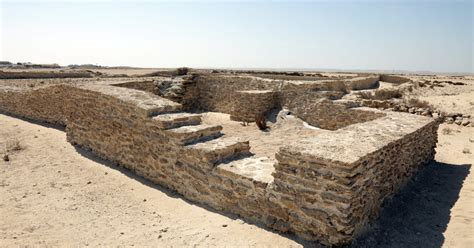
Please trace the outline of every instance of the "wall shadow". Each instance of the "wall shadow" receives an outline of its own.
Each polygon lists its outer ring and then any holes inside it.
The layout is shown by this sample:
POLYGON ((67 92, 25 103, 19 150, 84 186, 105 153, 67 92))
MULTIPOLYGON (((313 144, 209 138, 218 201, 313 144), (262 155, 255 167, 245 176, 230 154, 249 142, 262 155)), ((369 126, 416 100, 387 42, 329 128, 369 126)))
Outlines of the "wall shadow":
POLYGON ((29 118, 14 114, 8 113, 4 111, 0 110, 0 114, 10 117, 22 120, 26 122, 27 122, 49 128, 55 129, 61 131, 65 131, 66 126, 59 124, 55 124, 43 121, 33 119, 29 118))
POLYGON ((443 234, 446 229, 450 219, 451 213, 451 209, 459 198, 459 194, 465 179, 469 174, 472 165, 468 164, 458 165, 441 163, 434 161, 423 169, 401 190, 391 199, 385 201, 382 212, 378 219, 373 222, 366 233, 353 242, 350 247, 441 247, 444 242, 444 238, 443 234))

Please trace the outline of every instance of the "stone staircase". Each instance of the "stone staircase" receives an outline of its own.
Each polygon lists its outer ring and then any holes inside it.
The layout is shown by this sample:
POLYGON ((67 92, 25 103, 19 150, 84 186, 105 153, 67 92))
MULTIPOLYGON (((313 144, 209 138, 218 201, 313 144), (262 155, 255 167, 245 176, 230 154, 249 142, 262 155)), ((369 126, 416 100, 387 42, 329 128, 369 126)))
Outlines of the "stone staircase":
POLYGON ((178 128, 184 126, 199 125, 201 122, 201 116, 200 114, 196 114, 180 112, 178 113, 172 113, 159 115, 152 118, 155 123, 162 129, 167 129, 178 128))
POLYGON ((242 158, 250 156, 250 151, 249 141, 238 137, 227 136, 222 134, 222 126, 218 125, 209 125, 201 123, 202 119, 200 114, 179 112, 175 113, 164 113, 152 117, 153 122, 169 136, 173 142, 184 147, 191 155, 199 161, 209 165, 210 169, 220 163, 238 158, 242 158))

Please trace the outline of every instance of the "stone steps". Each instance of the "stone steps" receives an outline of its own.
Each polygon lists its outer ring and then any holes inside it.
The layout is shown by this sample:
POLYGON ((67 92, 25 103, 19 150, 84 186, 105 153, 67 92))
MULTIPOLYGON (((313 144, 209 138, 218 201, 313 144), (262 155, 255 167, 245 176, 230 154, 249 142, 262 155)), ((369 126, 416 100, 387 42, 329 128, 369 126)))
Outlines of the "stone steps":
POLYGON ((209 164, 212 167, 217 164, 224 161, 241 156, 246 156, 250 155, 250 151, 249 141, 238 137, 231 137, 225 136, 223 137, 186 146, 187 150, 188 149, 196 155, 194 156, 198 158, 209 164))
POLYGON ((213 125, 199 124, 201 125, 188 126, 184 126, 170 129, 166 130, 167 134, 173 139, 175 139, 175 142, 182 145, 186 145, 198 142, 205 140, 209 140, 214 139, 222 135, 221 131, 223 126, 217 125, 213 125))
POLYGON ((172 113, 159 115, 152 118, 152 119, 157 125, 160 129, 165 129, 180 128, 178 127, 197 125, 201 124, 201 117, 203 117, 199 114, 196 114, 181 112, 177 113, 172 113))

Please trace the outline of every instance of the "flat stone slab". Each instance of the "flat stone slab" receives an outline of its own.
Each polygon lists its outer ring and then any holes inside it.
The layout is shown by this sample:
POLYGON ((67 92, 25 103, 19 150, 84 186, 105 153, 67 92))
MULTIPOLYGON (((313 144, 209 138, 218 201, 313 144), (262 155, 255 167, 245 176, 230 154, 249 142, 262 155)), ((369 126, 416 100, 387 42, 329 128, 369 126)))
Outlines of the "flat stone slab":
MULTIPOLYGON (((436 121, 432 118, 404 113, 385 111, 374 111, 376 112, 382 112, 387 115, 374 120, 349 126, 330 132, 326 132, 302 140, 297 144, 290 146, 285 146, 280 148, 291 153, 304 155, 310 157, 317 158, 319 164, 327 162, 334 164, 348 165, 355 162, 360 158, 378 150, 394 141, 398 140, 405 136, 418 130, 428 124, 436 121)), ((373 111, 375 110, 368 108, 353 108, 366 111, 373 111)))
POLYGON ((236 91, 240 93, 251 94, 269 94, 275 92, 271 90, 246 90, 244 91, 236 91))
POLYGON ((166 130, 167 134, 176 139, 183 144, 189 144, 207 138, 213 138, 217 137, 222 134, 219 132, 222 130, 222 126, 218 125, 213 125, 199 124, 201 125, 189 126, 185 126, 166 130))
POLYGON ((214 164, 241 155, 249 154, 250 147, 249 145, 249 141, 239 137, 233 137, 225 136, 219 138, 186 146, 187 149, 190 149, 196 152, 196 156, 203 158, 207 161, 211 162, 214 164))
POLYGON ((181 113, 176 113, 164 114, 156 116, 152 118, 154 122, 156 122, 161 128, 166 129, 175 128, 183 126, 192 125, 197 125, 201 123, 201 115, 199 114, 194 114, 190 113, 180 112, 181 113))
POLYGON ((135 104, 139 108, 145 110, 148 114, 150 116, 156 115, 161 113, 165 113, 174 112, 181 110, 182 106, 181 104, 172 101, 158 96, 151 93, 138 90, 131 89, 106 85, 80 85, 79 88, 92 91, 98 92, 102 94, 111 96, 123 101, 126 102, 135 104))
POLYGON ((254 157, 249 157, 232 161, 218 165, 216 168, 219 172, 224 174, 232 178, 239 179, 243 179, 251 181, 255 185, 265 188, 269 183, 273 182, 274 179, 272 175, 275 169, 274 166, 275 160, 270 159, 266 157, 254 157))

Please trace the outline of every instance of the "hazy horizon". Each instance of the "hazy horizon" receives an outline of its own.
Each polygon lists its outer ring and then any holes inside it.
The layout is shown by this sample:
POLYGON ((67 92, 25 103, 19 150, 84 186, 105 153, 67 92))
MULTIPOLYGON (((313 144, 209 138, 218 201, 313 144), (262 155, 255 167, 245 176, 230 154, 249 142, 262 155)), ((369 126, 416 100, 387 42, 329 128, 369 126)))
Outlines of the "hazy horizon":
POLYGON ((123 66, 157 68, 171 68, 185 66, 194 68, 275 69, 325 69, 345 71, 400 71, 456 73, 474 73, 473 1, 364 1, 248 2, 185 2, 149 1, 127 2, 93 1, 83 2, 73 1, 37 2, 19 1, 1 1, 0 22, 0 60, 14 62, 57 63, 61 65, 78 64, 96 64, 106 66, 123 66))

